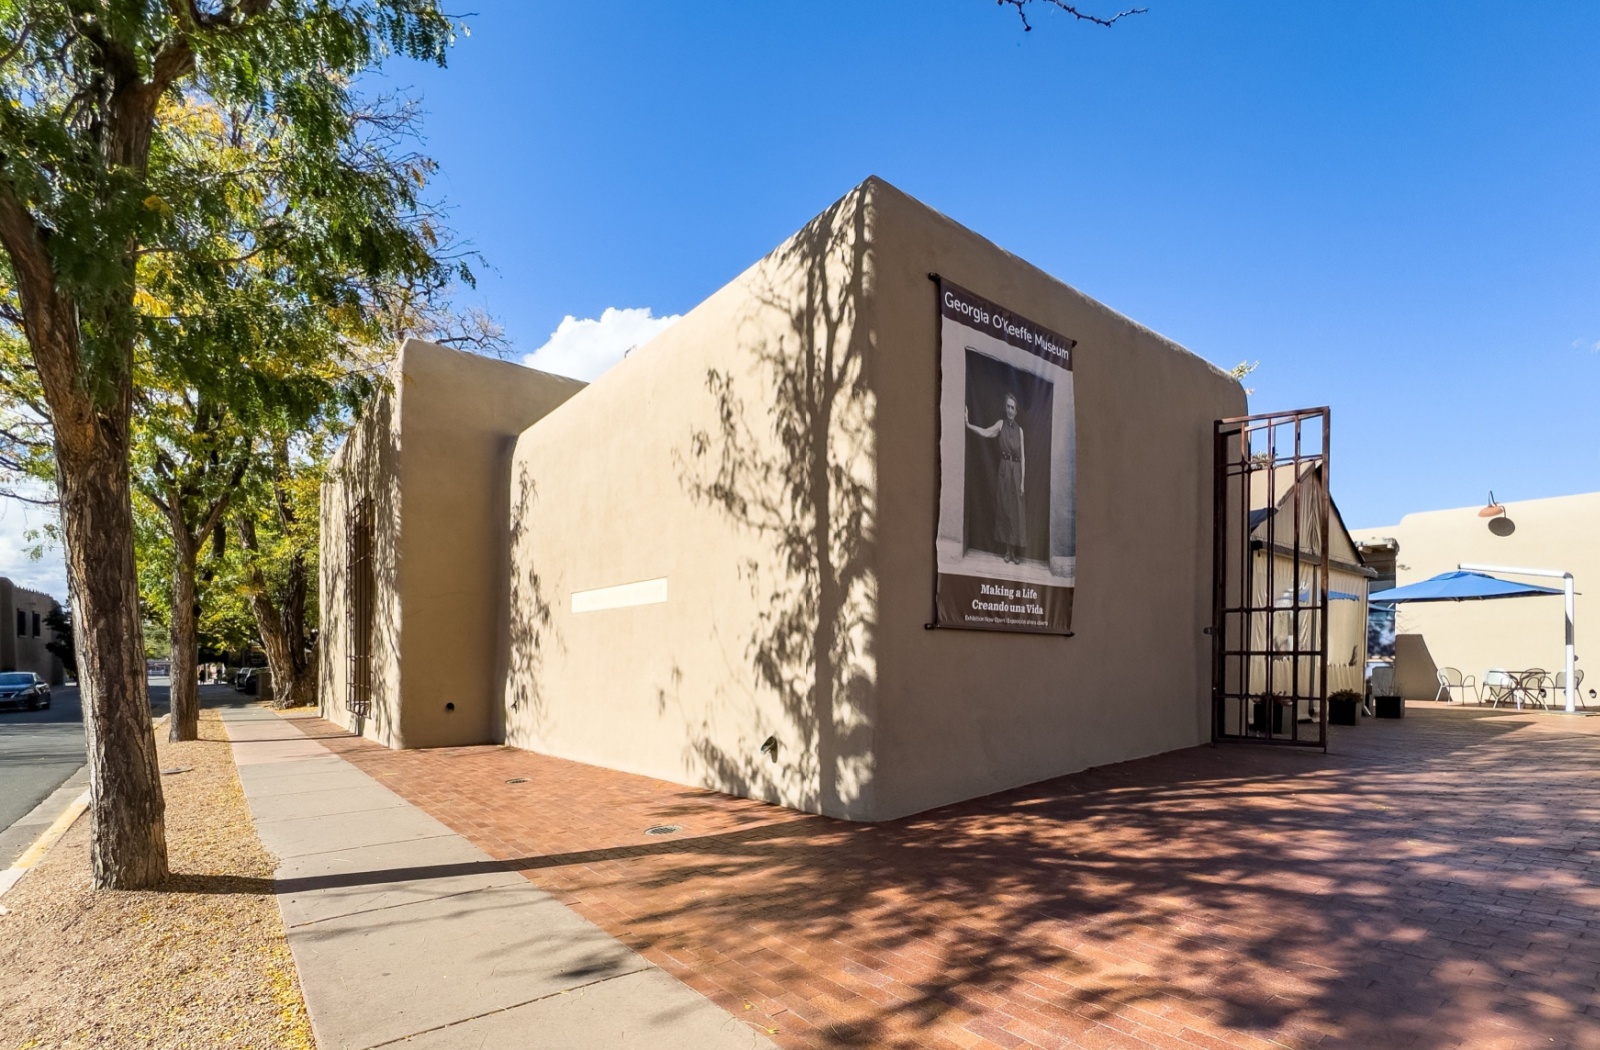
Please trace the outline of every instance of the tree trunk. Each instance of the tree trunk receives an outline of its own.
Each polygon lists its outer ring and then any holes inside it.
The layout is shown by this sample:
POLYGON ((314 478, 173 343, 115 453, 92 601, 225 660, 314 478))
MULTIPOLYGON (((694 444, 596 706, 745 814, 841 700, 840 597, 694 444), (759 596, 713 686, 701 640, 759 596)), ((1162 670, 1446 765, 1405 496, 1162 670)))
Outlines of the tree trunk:
POLYGON ((174 558, 173 588, 171 605, 170 702, 169 741, 190 741, 198 739, 199 686, 198 675, 198 605, 196 575, 197 548, 183 523, 173 520, 174 558))
MULTIPOLYGON (((304 560, 297 554, 290 563, 288 583, 281 608, 274 602, 265 578, 258 568, 251 568, 251 608, 267 658, 273 686, 273 705, 280 708, 314 704, 317 681, 317 657, 314 647, 308 646, 304 624, 307 576, 304 560)), ((253 554, 260 553, 254 523, 244 514, 238 520, 241 544, 253 554)))
POLYGON ((112 435, 86 449, 70 450, 57 441, 58 485, 78 650, 79 676, 90 770, 92 874, 95 888, 140 889, 157 886, 168 873, 164 826, 164 805, 148 698, 145 655, 136 582, 125 416, 120 425, 103 426, 112 435))
POLYGON ((314 674, 307 674, 307 662, 298 650, 298 642, 285 627, 283 620, 269 596, 259 591, 252 595, 252 609, 264 647, 272 680, 274 707, 290 707, 309 702, 308 695, 314 688, 314 674))
MULTIPOLYGON (((0 179, 0 234, 24 320, 23 327, 48 408, 53 433, 71 601, 78 621, 76 639, 90 778, 92 879, 96 889, 142 889, 156 886, 168 875, 163 799, 150 714, 134 552, 129 455, 133 384, 133 335, 126 322, 133 314, 137 244, 130 235, 125 256, 95 261, 112 269, 97 276, 101 301, 89 305, 73 298, 59 278, 53 240, 60 233, 29 211, 8 179, 0 179), (86 348, 82 322, 88 321, 95 344, 86 348)), ((122 48, 103 47, 111 97, 95 112, 94 137, 114 187, 128 174, 141 179, 146 170, 157 104, 170 87, 194 69, 194 52, 185 36, 175 35, 158 51, 147 82, 122 48)))

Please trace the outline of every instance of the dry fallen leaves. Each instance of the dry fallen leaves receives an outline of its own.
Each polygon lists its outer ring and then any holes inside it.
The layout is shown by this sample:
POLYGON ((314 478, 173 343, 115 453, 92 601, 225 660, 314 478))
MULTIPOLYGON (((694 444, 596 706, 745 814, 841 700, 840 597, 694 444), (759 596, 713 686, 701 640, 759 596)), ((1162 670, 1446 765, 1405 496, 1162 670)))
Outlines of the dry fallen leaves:
POLYGON ((80 820, 5 899, 10 911, 0 922, 0 1048, 150 1047, 314 1050, 315 1045, 270 882, 275 863, 256 837, 222 726, 214 712, 202 712, 201 740, 184 743, 157 742, 161 766, 192 766, 184 776, 164 779, 171 880, 160 892, 96 892, 89 885, 87 820, 80 820))

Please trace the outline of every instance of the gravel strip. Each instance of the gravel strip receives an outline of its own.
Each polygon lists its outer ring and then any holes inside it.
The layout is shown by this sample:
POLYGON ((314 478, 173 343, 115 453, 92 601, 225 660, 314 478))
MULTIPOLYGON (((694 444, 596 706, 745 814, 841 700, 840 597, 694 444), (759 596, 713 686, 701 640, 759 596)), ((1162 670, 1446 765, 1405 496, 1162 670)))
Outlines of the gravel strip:
POLYGON ((157 743, 161 768, 192 767, 189 771, 163 777, 171 880, 159 891, 95 893, 90 886, 87 819, 81 819, 3 900, 10 913, 0 916, 0 1047, 13 1050, 95 1047, 312 1049, 315 1045, 271 886, 275 862, 256 837, 220 718, 213 712, 202 711, 198 742, 157 743))

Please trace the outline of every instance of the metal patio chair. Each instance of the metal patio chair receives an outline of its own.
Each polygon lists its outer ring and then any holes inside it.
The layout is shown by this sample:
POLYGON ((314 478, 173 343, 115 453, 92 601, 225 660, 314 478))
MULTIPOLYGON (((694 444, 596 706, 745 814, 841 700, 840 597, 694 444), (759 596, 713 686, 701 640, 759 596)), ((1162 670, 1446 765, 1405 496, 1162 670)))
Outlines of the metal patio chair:
MULTIPOLYGON (((1581 687, 1585 672, 1581 669, 1576 669, 1573 676, 1573 690, 1576 707, 1587 709, 1581 687)), ((1566 677, 1564 671, 1555 673, 1554 680, 1553 695, 1564 705, 1566 677)))
POLYGON ((1439 683, 1439 689, 1434 699, 1442 699, 1448 702, 1455 702, 1455 691, 1459 689, 1463 695, 1460 702, 1464 703, 1469 695, 1481 703, 1481 697, 1475 677, 1471 675, 1463 676, 1461 671, 1452 667, 1446 667, 1439 670, 1436 676, 1439 683))
POLYGON ((1518 703, 1517 687, 1517 679, 1508 672, 1500 669, 1490 669, 1485 673, 1479 702, 1487 702, 1497 708, 1501 702, 1518 703))

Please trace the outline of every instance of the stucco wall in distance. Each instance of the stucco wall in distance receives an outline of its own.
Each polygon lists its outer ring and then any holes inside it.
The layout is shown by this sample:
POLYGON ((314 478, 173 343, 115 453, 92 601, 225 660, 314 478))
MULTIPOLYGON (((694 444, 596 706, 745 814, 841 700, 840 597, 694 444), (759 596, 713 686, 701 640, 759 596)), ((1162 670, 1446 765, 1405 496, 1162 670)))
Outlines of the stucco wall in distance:
MULTIPOLYGON (((1584 694, 1600 685, 1600 517, 1600 492, 1508 503, 1502 520, 1480 517, 1481 506, 1408 514, 1396 525, 1358 531, 1357 540, 1397 539, 1396 580, 1402 587, 1457 568, 1462 563, 1553 569, 1574 573, 1577 668, 1585 671, 1584 694)), ((1397 606, 1396 686, 1407 699, 1433 699, 1439 686, 1434 676, 1439 668, 1453 667, 1482 681, 1488 668, 1518 670, 1540 667, 1555 675, 1564 665, 1564 600, 1551 596, 1468 602, 1408 603, 1397 606)), ((1560 589, 1562 580, 1509 575, 1504 578, 1560 589)))

